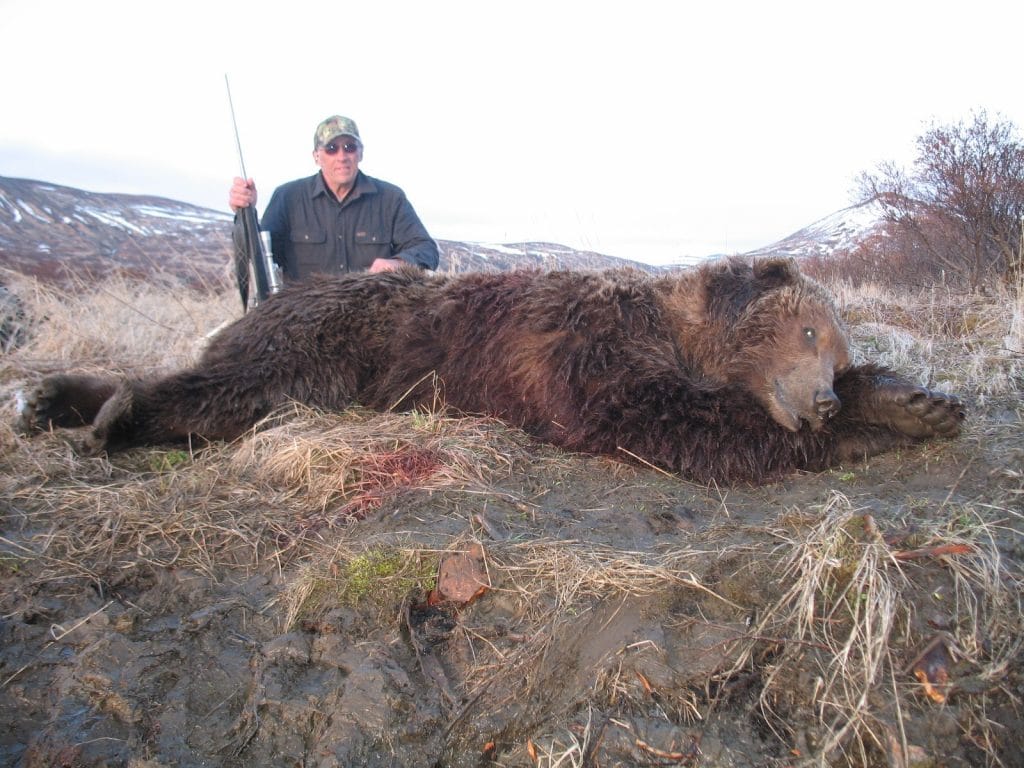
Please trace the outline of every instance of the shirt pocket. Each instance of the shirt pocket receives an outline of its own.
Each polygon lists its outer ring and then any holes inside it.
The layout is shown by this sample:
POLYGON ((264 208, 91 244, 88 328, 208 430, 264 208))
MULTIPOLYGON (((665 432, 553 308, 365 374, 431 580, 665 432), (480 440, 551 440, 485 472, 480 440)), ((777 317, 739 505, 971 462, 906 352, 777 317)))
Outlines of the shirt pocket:
POLYGON ((378 231, 360 228, 354 233, 355 264, 351 265, 356 269, 368 269, 374 260, 378 258, 388 258, 392 257, 390 238, 378 231))
POLYGON ((293 228, 289 234, 289 238, 294 259, 294 276, 304 278, 313 273, 328 271, 330 266, 330 253, 326 245, 327 237, 325 230, 310 228, 293 228))

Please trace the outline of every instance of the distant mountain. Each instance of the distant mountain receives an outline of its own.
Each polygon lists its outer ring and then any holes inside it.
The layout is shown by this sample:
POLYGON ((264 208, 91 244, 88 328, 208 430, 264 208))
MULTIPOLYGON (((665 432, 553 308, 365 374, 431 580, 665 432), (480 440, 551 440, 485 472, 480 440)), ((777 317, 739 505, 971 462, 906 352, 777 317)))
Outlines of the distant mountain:
POLYGON ((874 199, 844 209, 825 217, 770 245, 743 254, 754 257, 769 255, 789 256, 799 259, 818 257, 832 257, 850 253, 866 243, 887 236, 887 228, 882 216, 882 209, 874 199))
MULTIPOLYGON (((0 177, 0 266, 45 280, 64 284, 87 277, 116 274, 141 277, 163 272, 194 282, 209 283, 230 279, 232 215, 164 198, 145 196, 95 193, 39 181, 0 177)), ((490 244, 438 240, 441 258, 438 272, 496 271, 519 267, 594 269, 628 265, 650 272, 662 272, 659 267, 548 243, 490 244)))
POLYGON ((0 177, 0 266, 49 281, 68 283, 90 275, 117 274, 142 277, 161 270, 191 280, 221 280, 227 275, 230 258, 231 215, 159 197, 94 193, 44 182, 0 177))
POLYGON ((542 269, 564 269, 587 270, 628 266, 652 273, 664 272, 665 268, 588 251, 579 251, 563 245, 539 242, 507 244, 491 244, 437 240, 441 256, 438 272, 453 273, 471 271, 501 271, 515 268, 534 267, 542 269))

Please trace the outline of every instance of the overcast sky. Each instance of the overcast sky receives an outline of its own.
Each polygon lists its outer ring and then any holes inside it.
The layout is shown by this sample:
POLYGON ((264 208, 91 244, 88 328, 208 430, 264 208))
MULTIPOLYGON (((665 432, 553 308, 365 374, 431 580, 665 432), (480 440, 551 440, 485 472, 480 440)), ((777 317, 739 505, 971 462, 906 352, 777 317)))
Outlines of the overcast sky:
POLYGON ((0 44, 6 67, 0 110, 0 175, 33 178, 97 191, 153 194, 226 210, 227 189, 239 166, 225 85, 229 75, 247 172, 256 179, 263 207, 276 184, 313 173, 312 132, 319 120, 336 112, 356 119, 366 146, 363 171, 402 186, 435 238, 493 242, 544 240, 655 263, 762 247, 852 203, 855 177, 885 160, 910 162, 916 137, 930 124, 965 120, 978 108, 1024 127, 1024 89, 1020 85, 1024 3, 1001 0, 833 3, 829 2, 561 2, 557 0, 309 3, 305 0, 269 3, 36 0, 0 0, 0 44))

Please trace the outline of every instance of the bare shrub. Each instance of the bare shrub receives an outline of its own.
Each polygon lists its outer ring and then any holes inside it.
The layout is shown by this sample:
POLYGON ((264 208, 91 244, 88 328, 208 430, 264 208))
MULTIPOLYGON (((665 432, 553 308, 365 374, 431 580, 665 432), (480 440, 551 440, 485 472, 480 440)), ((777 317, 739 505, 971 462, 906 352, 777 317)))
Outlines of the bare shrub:
POLYGON ((1021 248, 1024 220, 1024 147, 1013 124, 1005 120, 991 120, 983 110, 956 124, 930 126, 917 140, 917 156, 910 171, 886 162, 876 172, 863 174, 859 180, 860 198, 878 200, 897 240, 884 256, 890 268, 896 268, 898 259, 917 270, 918 278, 939 276, 977 290, 1000 283, 1015 285, 1021 272, 1021 248))

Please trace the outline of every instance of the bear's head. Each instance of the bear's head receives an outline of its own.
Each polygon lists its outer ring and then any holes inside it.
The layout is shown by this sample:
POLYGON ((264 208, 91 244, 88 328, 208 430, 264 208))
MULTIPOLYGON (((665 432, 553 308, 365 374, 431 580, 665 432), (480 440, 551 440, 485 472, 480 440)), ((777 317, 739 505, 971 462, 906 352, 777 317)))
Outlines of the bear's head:
POLYGON ((772 258, 752 261, 729 260, 715 267, 707 285, 707 309, 719 318, 718 326, 726 337, 725 351, 731 358, 727 363, 730 381, 739 380, 782 427, 795 432, 803 423, 816 430, 839 411, 840 403, 833 389, 834 377, 850 366, 849 338, 833 301, 823 287, 800 272, 794 259, 772 258))

